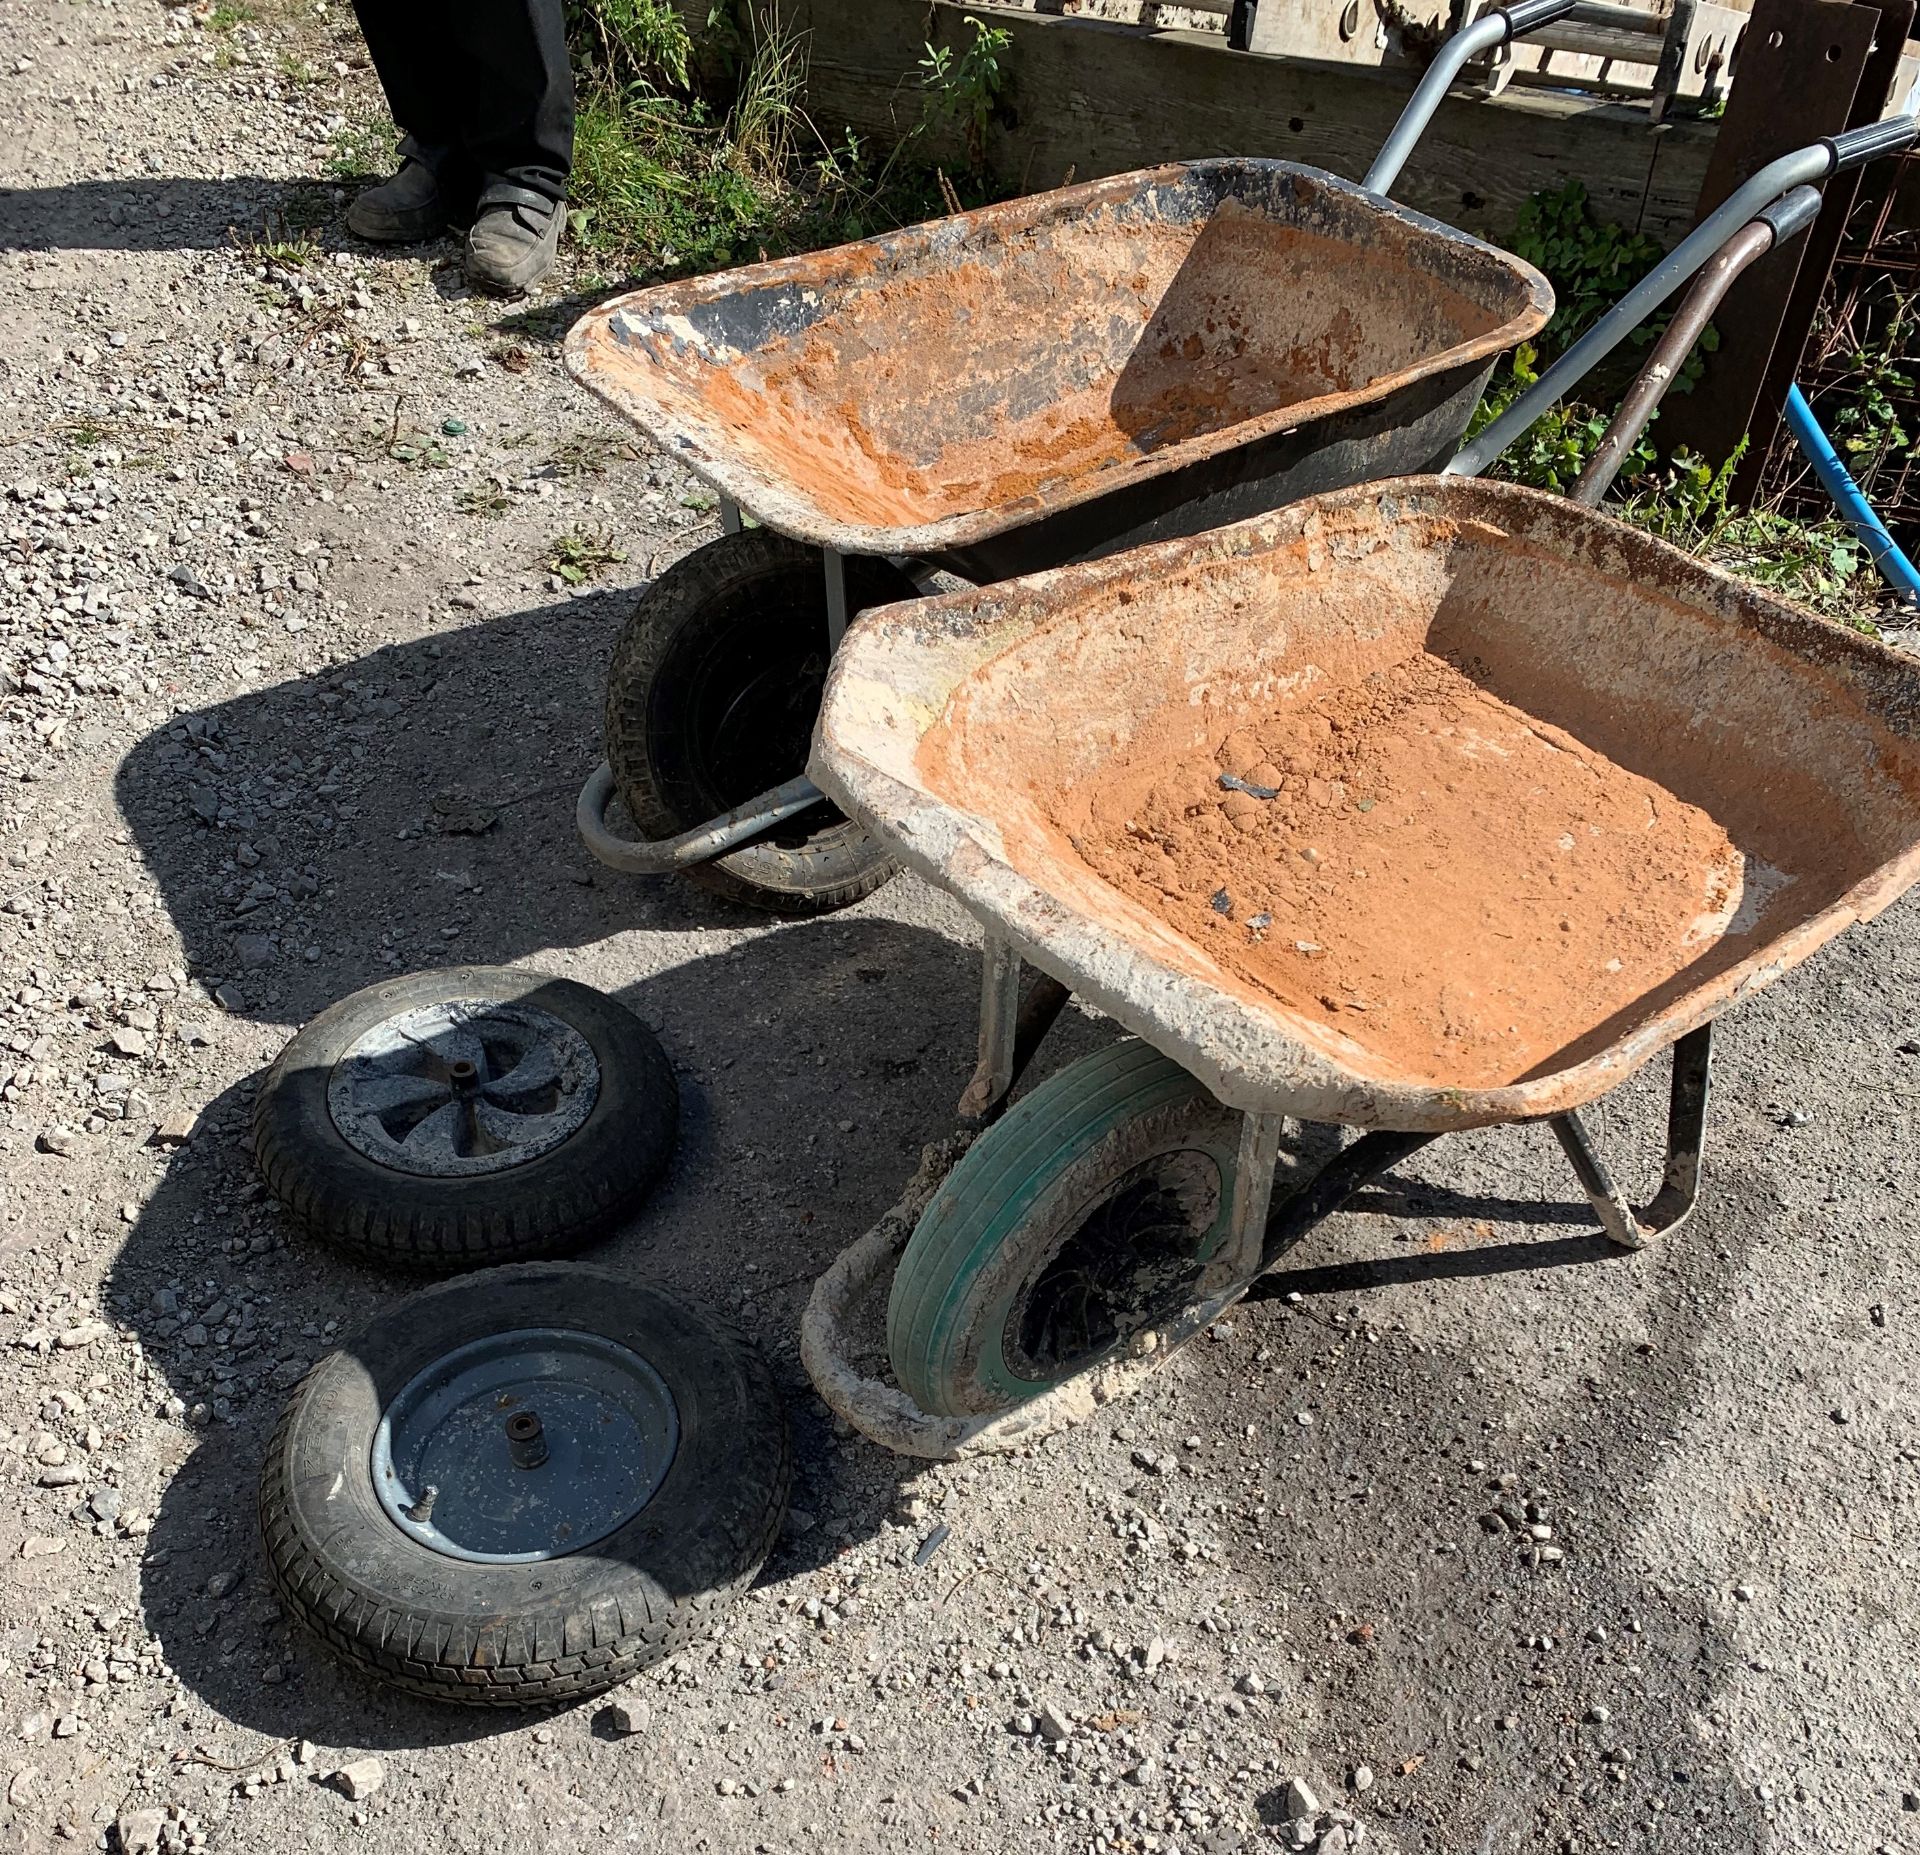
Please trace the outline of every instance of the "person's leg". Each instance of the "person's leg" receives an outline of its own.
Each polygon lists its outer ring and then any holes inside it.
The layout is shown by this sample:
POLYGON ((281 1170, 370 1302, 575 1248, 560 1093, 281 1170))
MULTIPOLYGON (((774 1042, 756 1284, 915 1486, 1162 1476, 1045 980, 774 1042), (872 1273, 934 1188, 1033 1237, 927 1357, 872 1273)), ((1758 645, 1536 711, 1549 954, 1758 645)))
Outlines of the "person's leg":
POLYGON ((444 8, 430 0, 353 0, 353 8, 396 126, 427 149, 452 146, 460 141, 460 118, 448 68, 444 8))
POLYGON ((354 9, 396 125, 403 131, 401 167, 391 179, 362 193, 348 209, 348 229, 371 240, 405 242, 435 237, 445 229, 450 212, 465 213, 478 191, 478 175, 470 168, 462 147, 462 113, 457 75, 448 54, 449 9, 445 0, 353 0, 354 9))
POLYGON ((460 142, 475 169, 489 181, 503 181, 538 192, 553 202, 564 201, 571 165, 575 98, 566 40, 563 0, 455 0, 446 41, 458 74, 460 142))
POLYGON ((566 43, 563 0, 459 0, 453 38, 462 91, 462 148, 482 177, 479 204, 466 246, 468 278, 483 287, 508 293, 522 292, 547 271, 557 251, 572 155, 574 96, 566 43))

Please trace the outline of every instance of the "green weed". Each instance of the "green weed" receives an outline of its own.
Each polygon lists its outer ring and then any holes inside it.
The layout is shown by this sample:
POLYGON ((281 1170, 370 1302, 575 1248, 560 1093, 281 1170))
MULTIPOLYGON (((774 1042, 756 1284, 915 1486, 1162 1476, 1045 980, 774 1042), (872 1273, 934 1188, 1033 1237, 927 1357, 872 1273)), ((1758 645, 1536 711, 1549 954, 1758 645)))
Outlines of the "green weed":
POLYGON ((612 462, 629 448, 615 438, 599 433, 581 433, 563 440, 548 457, 546 468, 555 477, 597 477, 604 474, 612 462))
POLYGON ((599 577, 607 567, 623 563, 629 558, 627 552, 614 546, 610 530, 593 531, 576 527, 552 539, 542 557, 542 564, 568 586, 577 586, 599 577))
POLYGON ((506 512, 512 505, 512 497, 497 482, 485 481, 463 489, 455 496, 455 508, 461 512, 486 518, 496 517, 506 512))
POLYGON ((397 157, 398 134, 385 118, 357 117, 350 119, 334 132, 325 164, 328 174, 338 179, 362 181, 385 176, 393 171, 397 157))
POLYGON ((1857 538, 1837 517, 1802 522, 1774 506, 1741 507, 1730 500, 1730 484, 1747 446, 1745 440, 1718 470, 1691 453, 1681 452, 1663 469, 1648 473, 1618 513, 1635 525, 1770 590, 1797 600, 1824 615, 1872 632, 1872 616, 1883 604, 1883 586, 1857 538))
POLYGON ((1521 207, 1506 248, 1542 271, 1554 286, 1556 310, 1540 339, 1540 347, 1550 360, 1569 346, 1650 271, 1662 254, 1660 245, 1649 236, 1597 218, 1583 185, 1575 180, 1560 190, 1535 193, 1521 207))
MULTIPOLYGON (((942 208, 933 171, 904 158, 904 148, 877 164, 851 132, 830 141, 803 110, 806 41, 770 9, 749 13, 736 41, 734 93, 725 99, 663 91, 666 70, 654 59, 652 76, 633 77, 635 62, 602 61, 590 36, 582 73, 569 229, 576 246, 613 266, 651 277, 679 276, 856 239, 920 219, 942 208)), ((966 187, 977 204, 986 183, 973 176, 966 187)))
POLYGON ((683 19, 670 0, 568 0, 568 29, 577 57, 604 81, 619 90, 637 86, 653 92, 661 82, 683 91, 689 84, 692 45, 683 19))
POLYGON ((961 130, 970 171, 977 176, 985 173, 985 131, 1000 107, 1008 78, 1002 60, 1011 44, 1011 34, 1005 27, 991 27, 970 14, 965 22, 972 29, 973 39, 956 55, 953 48, 925 43, 925 55, 920 61, 924 96, 922 127, 956 122, 961 130))

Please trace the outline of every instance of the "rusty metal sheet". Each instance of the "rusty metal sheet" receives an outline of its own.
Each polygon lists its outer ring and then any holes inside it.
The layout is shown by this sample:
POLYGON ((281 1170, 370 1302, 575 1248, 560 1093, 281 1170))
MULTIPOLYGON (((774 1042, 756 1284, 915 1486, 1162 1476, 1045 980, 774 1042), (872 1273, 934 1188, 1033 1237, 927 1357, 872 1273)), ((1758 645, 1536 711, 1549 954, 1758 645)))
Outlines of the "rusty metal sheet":
POLYGON ((1555 1114, 1597 1099, 1674 1041, 1774 979, 1920 880, 1920 663, 1759 591, 1605 516, 1515 485, 1445 478, 1356 487, 1208 534, 971 592, 870 611, 834 660, 809 771, 822 788, 1029 960, 1188 1069, 1230 1107, 1424 1133, 1555 1114), (1243 815, 1303 773, 1293 762, 1214 787, 1214 768, 1245 743, 1262 750, 1331 694, 1353 698, 1330 753, 1427 732, 1445 748, 1439 774, 1313 789, 1307 766, 1299 848, 1243 815), (1355 950, 1370 947, 1419 976, 1350 1010, 1355 950), (1273 865, 1235 893, 1207 894, 1238 833, 1273 865), (1147 881, 1102 860, 1100 841, 1138 846, 1147 881), (1309 901, 1327 925, 1311 944, 1281 938, 1309 901), (1452 1028, 1420 1045, 1397 1029, 1417 1017, 1452 1028), (1466 689, 1459 699, 1423 694, 1422 677, 1466 689))
MULTIPOLYGON (((1836 176, 1827 185, 1822 213, 1806 235, 1799 271, 1780 320, 1780 329, 1759 388, 1749 425, 1754 439, 1736 477, 1734 493, 1750 499, 1758 490, 1766 459, 1781 421, 1788 392, 1797 379, 1821 301, 1855 207, 1863 191, 1883 182, 1896 165, 1884 162, 1880 173, 1865 169, 1836 176)), ((1903 55, 1916 13, 1915 0, 1875 0, 1878 16, 1874 45, 1864 66, 1846 126, 1852 128, 1876 121, 1902 99, 1898 89, 1903 55)))
POLYGON ((1274 161, 1220 160, 1170 166, 1013 201, 832 250, 636 292, 593 311, 571 331, 565 352, 574 376, 751 514, 785 533, 855 553, 934 553, 963 546, 1285 433, 1310 434, 1361 408, 1390 423, 1395 396, 1445 373, 1469 374, 1542 326, 1553 304, 1545 279, 1510 255, 1317 171, 1274 161))

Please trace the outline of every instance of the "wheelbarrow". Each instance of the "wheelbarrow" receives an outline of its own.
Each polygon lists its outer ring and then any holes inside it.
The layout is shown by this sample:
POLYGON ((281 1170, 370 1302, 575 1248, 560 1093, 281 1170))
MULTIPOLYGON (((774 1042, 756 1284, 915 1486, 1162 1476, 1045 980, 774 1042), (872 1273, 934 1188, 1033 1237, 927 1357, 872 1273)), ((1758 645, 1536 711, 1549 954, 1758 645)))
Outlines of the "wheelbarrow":
POLYGON ((589 313, 568 335, 569 371, 714 488, 726 534, 680 561, 641 596, 615 652, 604 709, 607 758, 581 793, 577 825, 595 857, 632 874, 681 870, 738 901, 798 914, 842 906, 883 883, 894 867, 881 847, 801 776, 828 659, 859 610, 965 580, 979 583, 1207 529, 1330 487, 1436 467, 1454 453, 1498 357, 1542 328, 1553 310, 1547 281, 1521 261, 1384 198, 1451 81, 1467 60, 1566 13, 1573 0, 1519 0, 1447 41, 1360 187, 1290 162, 1244 159, 1178 163, 1008 202, 836 249, 634 292, 589 313), (616 792, 650 842, 620 839, 604 821, 616 792))
MULTIPOLYGON (((964 902, 986 937, 978 1069, 960 1106, 968 1122, 898 1208, 818 1282, 803 1328, 803 1357, 827 1402, 877 1441, 926 1456, 1020 1441, 1113 1395, 1233 1302, 1314 1226, 1386 1169, 1451 1130, 1540 1120, 1552 1127, 1607 1239, 1634 1249, 1684 1225, 1699 1195, 1714 1020, 1920 879, 1920 665, 1868 638, 1813 617, 1596 511, 1599 498, 1684 357, 1669 340, 1648 364, 1575 501, 1474 477, 1491 448, 1471 448, 1450 473, 1344 488, 1214 532, 867 614, 834 660, 811 764, 812 778, 907 865, 964 902), (1672 1071, 1663 1183, 1646 1208, 1632 1206, 1592 1138, 1582 1112, 1669 1049, 1672 1071), (1006 1103, 1050 1022, 1075 993, 1131 1034, 1006 1103), (847 1313, 891 1269, 886 1333, 892 1386, 852 1368, 847 1313)), ((1745 259, 1810 223, 1820 201, 1796 158, 1769 171, 1790 184, 1729 247, 1745 259)), ((1830 145, 1826 170, 1912 141, 1909 120, 1830 145)), ((1695 330, 1739 266, 1719 263, 1675 322, 1695 330)), ((1576 360, 1583 366, 1629 326, 1616 316, 1576 360)))

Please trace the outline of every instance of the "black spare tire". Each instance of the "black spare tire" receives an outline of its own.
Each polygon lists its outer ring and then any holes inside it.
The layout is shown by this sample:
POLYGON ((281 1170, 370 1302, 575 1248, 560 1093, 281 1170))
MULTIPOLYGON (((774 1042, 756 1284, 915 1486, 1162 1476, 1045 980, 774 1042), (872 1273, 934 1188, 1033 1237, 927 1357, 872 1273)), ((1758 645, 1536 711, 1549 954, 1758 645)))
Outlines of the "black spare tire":
POLYGON ((582 1699, 615 1685, 709 1631, 719 1612, 754 1579, 783 1525, 791 1468, 785 1412, 765 1362, 734 1332, 649 1285, 596 1267, 548 1264, 479 1272, 408 1297, 311 1370, 285 1408, 269 1445, 258 1509, 270 1574, 287 1609, 344 1660, 379 1680, 420 1695, 468 1704, 520 1706, 582 1699))
POLYGON ((448 1270, 567 1254, 632 1213, 668 1164, 677 1131, 678 1095, 672 1068, 652 1031, 619 1002, 585 985, 516 968, 466 967, 424 972, 376 984, 336 1003, 295 1036, 268 1072, 254 1110, 255 1154, 268 1187, 309 1233, 368 1259, 424 1270, 448 1270))

